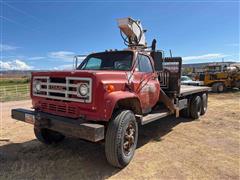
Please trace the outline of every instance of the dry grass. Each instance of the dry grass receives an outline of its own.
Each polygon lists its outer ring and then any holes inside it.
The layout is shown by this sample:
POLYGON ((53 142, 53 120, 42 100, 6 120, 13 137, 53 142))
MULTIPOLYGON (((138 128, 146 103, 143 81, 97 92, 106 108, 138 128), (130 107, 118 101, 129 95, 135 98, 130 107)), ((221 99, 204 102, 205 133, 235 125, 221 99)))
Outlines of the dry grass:
POLYGON ((239 133, 240 109, 240 92, 231 92, 222 94, 210 94, 209 99, 209 108, 207 114, 197 121, 192 121, 188 119, 182 119, 169 118, 163 119, 145 126, 140 129, 140 133, 138 147, 133 160, 125 169, 121 170, 111 167, 106 161, 104 154, 104 145, 85 142, 77 139, 68 138, 62 144, 53 146, 46 146, 37 141, 33 135, 32 126, 21 122, 13 121, 10 117, 10 109, 16 107, 30 107, 30 101, 8 102, 3 104, 3 127, 1 137, 10 140, 10 142, 0 141, 0 179, 103 179, 107 178, 118 179, 216 179, 240 179, 240 137, 239 133))

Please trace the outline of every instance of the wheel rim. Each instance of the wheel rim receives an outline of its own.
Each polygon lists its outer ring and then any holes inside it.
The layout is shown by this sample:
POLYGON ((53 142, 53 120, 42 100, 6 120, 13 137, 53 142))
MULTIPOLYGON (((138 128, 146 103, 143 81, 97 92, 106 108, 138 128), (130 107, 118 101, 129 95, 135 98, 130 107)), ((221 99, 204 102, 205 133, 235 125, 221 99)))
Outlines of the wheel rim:
POLYGON ((201 113, 201 102, 200 100, 198 104, 197 102, 197 113, 199 117, 201 113))
POLYGON ((203 102, 203 107, 204 113, 207 109, 207 102, 203 102))
POLYGON ((202 97, 202 101, 203 107, 202 108, 204 109, 202 109, 205 113, 207 110, 207 95, 205 94, 204 93, 202 97))
POLYGON ((197 109, 198 111, 197 112, 199 117, 201 113, 201 105, 199 103, 197 109))
POLYGON ((134 123, 132 122, 131 121, 128 125, 128 127, 126 129, 124 136, 123 146, 124 154, 127 156, 131 153, 134 148, 135 143, 136 139, 135 134, 136 136, 136 128, 134 123))
POLYGON ((223 85, 220 85, 218 88, 218 89, 221 93, 223 90, 223 85))

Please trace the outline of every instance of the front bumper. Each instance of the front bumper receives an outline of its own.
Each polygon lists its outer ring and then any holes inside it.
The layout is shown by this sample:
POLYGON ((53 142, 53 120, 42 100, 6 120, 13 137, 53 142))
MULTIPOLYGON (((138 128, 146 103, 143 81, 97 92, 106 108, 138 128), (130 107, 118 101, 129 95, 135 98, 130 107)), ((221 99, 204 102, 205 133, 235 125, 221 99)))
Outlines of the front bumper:
POLYGON ((96 142, 104 139, 104 125, 92 123, 90 123, 84 120, 78 120, 70 118, 59 116, 41 112, 37 112, 29 110, 23 109, 12 109, 11 116, 12 114, 12 118, 21 121, 32 124, 39 127, 44 128, 50 129, 64 134, 67 135, 75 137, 94 142, 96 142))

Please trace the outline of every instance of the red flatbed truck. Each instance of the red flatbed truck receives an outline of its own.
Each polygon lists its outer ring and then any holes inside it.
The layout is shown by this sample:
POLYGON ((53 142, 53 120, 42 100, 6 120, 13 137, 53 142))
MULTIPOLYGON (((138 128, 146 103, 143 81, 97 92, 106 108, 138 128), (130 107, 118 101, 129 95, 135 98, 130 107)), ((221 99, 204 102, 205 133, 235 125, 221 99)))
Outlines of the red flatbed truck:
POLYGON ((31 97, 34 110, 16 109, 12 109, 12 118, 18 120, 33 124, 35 134, 37 139, 45 144, 59 143, 63 140, 65 136, 72 136, 94 142, 101 141, 105 141, 105 152, 108 162, 115 167, 123 168, 130 162, 133 156, 137 145, 138 135, 138 126, 143 125, 170 115, 181 116, 197 119, 206 112, 209 87, 181 86, 180 83, 182 59, 179 57, 163 57, 163 51, 155 51, 156 41, 152 43, 151 50, 146 47, 144 32, 139 21, 135 21, 130 18, 119 19, 119 26, 121 30, 126 36, 124 40, 128 45, 128 49, 119 51, 108 51, 90 54, 83 61, 75 70, 67 71, 39 72, 33 72, 31 82, 31 97))

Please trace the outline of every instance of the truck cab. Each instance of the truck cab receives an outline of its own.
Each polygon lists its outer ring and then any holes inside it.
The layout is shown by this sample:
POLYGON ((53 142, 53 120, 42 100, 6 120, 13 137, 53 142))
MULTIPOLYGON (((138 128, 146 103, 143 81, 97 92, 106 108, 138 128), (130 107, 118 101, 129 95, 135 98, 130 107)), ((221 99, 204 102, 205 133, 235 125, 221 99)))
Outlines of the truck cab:
POLYGON ((131 109, 140 115, 150 112, 159 100, 160 85, 154 67, 152 58, 147 54, 142 53, 132 50, 125 50, 123 51, 110 51, 95 53, 91 54, 84 59, 82 63, 78 66, 76 70, 59 72, 37 72, 32 74, 32 96, 34 109, 45 112, 57 115, 62 115, 73 118, 77 118, 80 116, 93 121, 109 121, 115 108, 124 104, 125 108, 131 109), (130 106, 131 102, 135 102, 135 106, 130 106), (64 106, 62 105, 62 101, 65 101, 64 106))
MULTIPOLYGON (((120 91, 118 93, 131 92, 134 97, 138 100, 141 106, 141 112, 145 113, 149 111, 157 102, 159 97, 159 93, 160 85, 157 79, 157 75, 154 69, 153 59, 147 54, 132 50, 125 50, 123 51, 111 51, 92 54, 87 57, 80 65, 76 70, 91 71, 108 71, 108 75, 102 79, 102 84, 103 82, 105 88, 112 88, 112 91, 120 91), (116 72, 118 75, 118 79, 114 80, 112 79, 111 72, 115 74, 116 72), (120 73, 123 75, 119 77, 120 73), (142 83, 146 83, 147 80, 147 85, 142 83)), ((121 97, 116 97, 116 101, 120 101, 121 97)), ((126 99, 125 95, 123 99, 126 99)), ((105 95, 108 97, 108 94, 105 95)))

